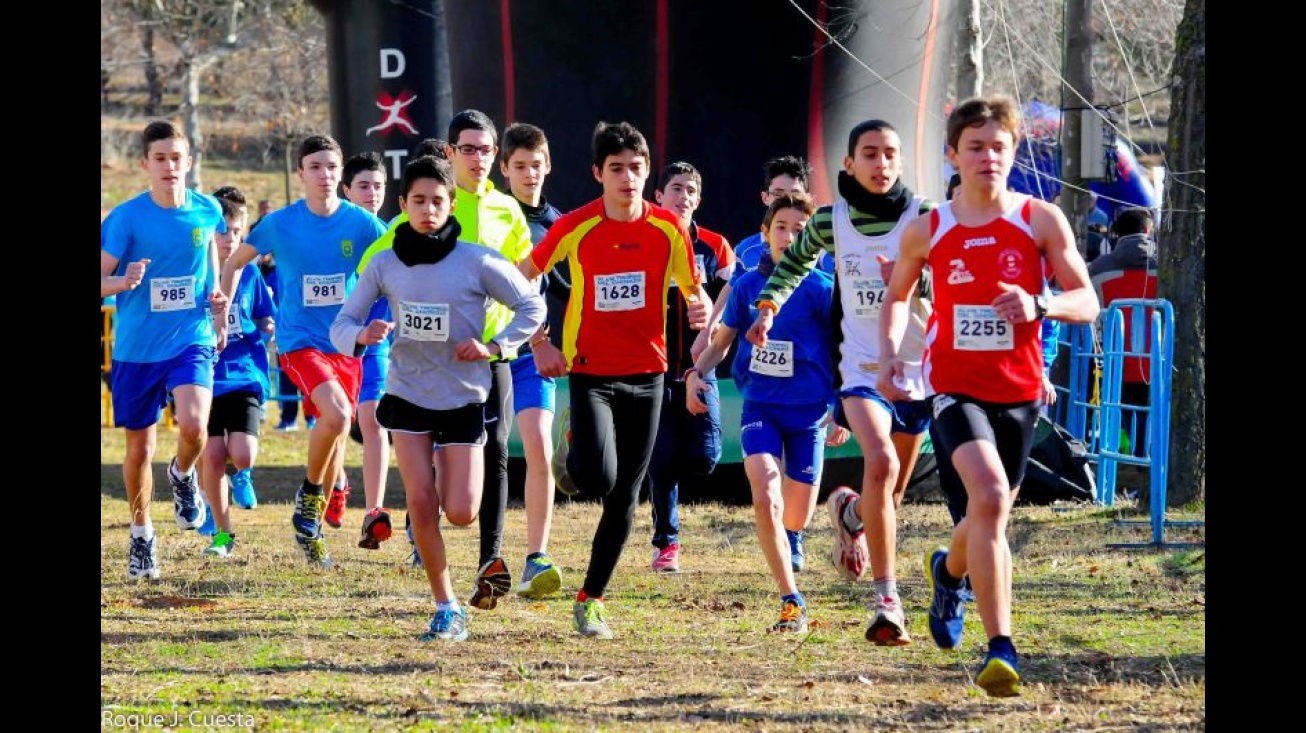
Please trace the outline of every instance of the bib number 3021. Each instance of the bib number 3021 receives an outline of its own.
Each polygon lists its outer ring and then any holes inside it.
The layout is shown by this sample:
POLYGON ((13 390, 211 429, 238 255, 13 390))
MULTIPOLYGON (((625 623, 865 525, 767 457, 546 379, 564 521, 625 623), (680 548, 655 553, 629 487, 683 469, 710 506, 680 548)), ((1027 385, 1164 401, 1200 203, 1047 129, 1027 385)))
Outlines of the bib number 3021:
POLYGON ((959 351, 999 351, 1012 350, 1014 346, 1014 329, 1011 323, 998 315, 995 309, 990 306, 964 305, 955 305, 954 310, 954 348, 959 351))
POLYGON ((595 295, 595 310, 601 312, 636 310, 644 307, 646 302, 645 272, 618 273, 607 275, 596 275, 594 279, 595 295))
POLYGON ((449 337, 449 304, 424 303, 401 301, 399 305, 399 320, 398 325, 400 338, 414 341, 437 342, 447 341, 449 337))
POLYGON ((171 278, 151 278, 150 283, 150 300, 151 312, 164 312, 193 309, 196 303, 194 289, 195 278, 191 275, 171 278))

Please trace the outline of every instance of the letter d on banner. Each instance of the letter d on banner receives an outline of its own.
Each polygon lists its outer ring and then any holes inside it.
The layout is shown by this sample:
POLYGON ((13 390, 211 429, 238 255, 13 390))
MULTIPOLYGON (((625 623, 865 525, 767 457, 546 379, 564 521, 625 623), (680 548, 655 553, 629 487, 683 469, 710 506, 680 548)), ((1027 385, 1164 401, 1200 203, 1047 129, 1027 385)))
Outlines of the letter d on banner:
POLYGON ((380 78, 385 79, 394 78, 402 76, 406 66, 405 57, 401 50, 393 48, 382 48, 380 51, 380 78))

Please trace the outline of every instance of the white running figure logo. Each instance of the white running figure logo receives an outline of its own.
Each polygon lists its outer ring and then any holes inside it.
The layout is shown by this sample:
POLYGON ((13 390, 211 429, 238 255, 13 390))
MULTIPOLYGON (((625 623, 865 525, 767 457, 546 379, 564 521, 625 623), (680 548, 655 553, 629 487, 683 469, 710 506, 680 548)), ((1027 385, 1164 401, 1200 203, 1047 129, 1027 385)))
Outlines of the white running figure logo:
POLYGON ((388 104, 382 104, 379 100, 375 105, 386 112, 385 118, 376 126, 368 128, 365 132, 365 136, 396 126, 403 126, 411 134, 417 134, 418 130, 414 127, 410 121, 403 116, 403 110, 417 98, 415 94, 405 99, 401 97, 388 104))

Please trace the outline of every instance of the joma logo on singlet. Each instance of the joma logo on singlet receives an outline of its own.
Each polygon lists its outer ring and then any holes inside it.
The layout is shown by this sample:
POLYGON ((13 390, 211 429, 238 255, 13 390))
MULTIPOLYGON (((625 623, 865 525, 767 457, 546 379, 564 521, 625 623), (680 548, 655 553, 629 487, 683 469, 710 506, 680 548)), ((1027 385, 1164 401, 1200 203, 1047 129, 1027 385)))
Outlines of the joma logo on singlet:
POLYGON ((990 246, 998 243, 995 237, 989 236, 965 240, 963 247, 966 250, 976 247, 990 246))

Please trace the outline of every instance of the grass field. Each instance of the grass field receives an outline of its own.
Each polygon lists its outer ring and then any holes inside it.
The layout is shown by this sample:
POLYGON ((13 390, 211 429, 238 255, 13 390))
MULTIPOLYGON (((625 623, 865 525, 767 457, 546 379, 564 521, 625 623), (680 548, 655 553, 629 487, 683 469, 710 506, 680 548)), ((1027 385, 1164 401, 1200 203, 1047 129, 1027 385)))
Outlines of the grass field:
MULTIPOLYGON (((125 580, 128 515, 121 479, 122 431, 101 428, 101 723, 155 714, 183 729, 216 722, 288 730, 462 729, 466 730, 677 729, 1011 730, 1090 729, 1192 730, 1205 728, 1205 552, 1105 550, 1107 542, 1147 540, 1144 531, 1112 525, 1128 508, 1018 508, 1009 531, 1016 557, 1015 622, 1025 684, 1023 697, 990 700, 970 682, 984 647, 979 619, 972 611, 961 650, 939 651, 928 638, 922 554, 946 538, 949 520, 941 504, 908 505, 900 515, 898 573, 914 644, 882 649, 864 641, 866 581, 852 587, 827 562, 833 536, 821 506, 810 528, 808 569, 798 576, 813 616, 810 633, 790 637, 767 634, 778 613, 777 596, 757 548, 750 508, 694 504, 682 508, 683 575, 657 576, 648 571, 650 522, 646 503, 607 596, 615 641, 584 641, 570 627, 571 599, 584 573, 598 506, 559 500, 550 549, 564 573, 564 594, 538 603, 509 597, 496 610, 472 614, 467 644, 419 644, 433 607, 423 575, 408 568, 402 532, 375 553, 354 546, 361 517, 360 449, 351 445, 349 459, 357 493, 341 530, 327 530, 336 569, 308 569, 290 537, 290 503, 300 478, 306 433, 267 433, 255 480, 261 503, 254 511, 234 509, 239 551, 227 561, 204 561, 202 537, 176 529, 164 473, 176 433, 162 429, 154 468, 161 581, 137 584, 125 580)), ((448 530, 455 584, 465 600, 475 571, 476 529, 448 530)), ((524 555, 525 517, 519 505, 509 509, 504 549, 515 579, 524 555)), ((389 506, 402 507, 402 486, 392 468, 389 506)))

